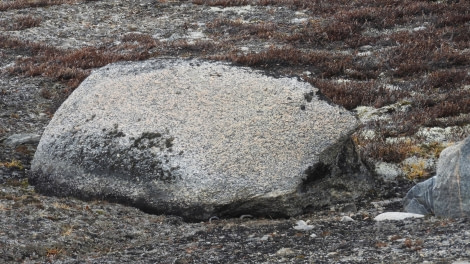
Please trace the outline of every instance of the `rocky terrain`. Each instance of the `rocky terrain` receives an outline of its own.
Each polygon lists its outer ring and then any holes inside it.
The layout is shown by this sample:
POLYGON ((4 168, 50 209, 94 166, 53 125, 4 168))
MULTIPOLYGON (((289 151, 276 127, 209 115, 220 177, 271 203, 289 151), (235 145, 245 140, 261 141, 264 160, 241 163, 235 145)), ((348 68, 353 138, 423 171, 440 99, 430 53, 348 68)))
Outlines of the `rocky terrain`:
POLYGON ((0 1, 0 262, 13 263, 411 263, 467 263, 470 259, 470 231, 468 219, 442 219, 430 216, 420 219, 378 222, 372 219, 382 211, 401 211, 401 199, 412 185, 434 173, 436 159, 443 147, 469 135, 470 78, 467 71, 470 59, 468 1, 360 1, 332 1, 240 0, 142 1, 0 1), (297 76, 317 86, 328 99, 357 113, 365 125, 353 137, 367 165, 378 174, 377 189, 368 198, 356 204, 338 205, 292 219, 254 219, 247 216, 240 219, 211 219, 198 223, 186 223, 177 217, 146 214, 134 208, 97 201, 88 202, 46 196, 36 193, 26 180, 31 161, 40 135, 58 107, 91 70, 116 61, 176 56, 224 60, 268 71, 272 75, 297 76), (297 220, 306 220, 310 230, 295 230, 297 220))

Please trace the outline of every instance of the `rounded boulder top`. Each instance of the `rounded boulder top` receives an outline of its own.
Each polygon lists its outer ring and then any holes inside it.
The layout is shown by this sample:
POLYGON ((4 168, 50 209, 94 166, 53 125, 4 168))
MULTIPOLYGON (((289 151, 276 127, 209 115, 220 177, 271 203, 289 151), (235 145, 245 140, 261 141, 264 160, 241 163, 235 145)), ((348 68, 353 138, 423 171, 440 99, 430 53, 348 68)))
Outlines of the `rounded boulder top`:
POLYGON ((300 213, 313 199, 297 199, 310 188, 300 187, 315 179, 334 174, 335 159, 350 135, 358 125, 356 118, 344 109, 319 99, 315 87, 294 78, 276 78, 250 68, 238 67, 226 63, 198 60, 161 59, 141 62, 122 62, 106 66, 93 72, 71 95, 57 111, 43 134, 32 164, 32 181, 41 192, 57 195, 70 195, 85 199, 104 199, 130 204, 150 212, 175 214, 192 219, 201 219, 214 215, 236 213, 293 215, 300 213), (283 200, 285 204, 271 205, 272 199, 283 200))

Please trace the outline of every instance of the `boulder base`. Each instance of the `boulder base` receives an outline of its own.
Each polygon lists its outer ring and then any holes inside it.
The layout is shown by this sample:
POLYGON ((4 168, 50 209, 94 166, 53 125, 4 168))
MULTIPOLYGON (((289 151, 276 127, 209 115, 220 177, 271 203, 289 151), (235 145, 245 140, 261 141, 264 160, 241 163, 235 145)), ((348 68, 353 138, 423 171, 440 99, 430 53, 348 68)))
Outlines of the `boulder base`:
POLYGON ((43 134, 32 164, 31 180, 42 193, 64 196, 74 196, 84 199, 104 199, 136 206, 148 212, 180 215, 189 220, 207 219, 212 216, 262 215, 274 217, 295 215, 333 203, 355 200, 370 188, 370 177, 359 161, 349 136, 358 125, 355 117, 342 108, 318 99, 316 88, 292 78, 275 78, 251 69, 232 66, 227 64, 194 60, 165 59, 150 61, 112 64, 93 72, 72 94, 58 110, 43 134))

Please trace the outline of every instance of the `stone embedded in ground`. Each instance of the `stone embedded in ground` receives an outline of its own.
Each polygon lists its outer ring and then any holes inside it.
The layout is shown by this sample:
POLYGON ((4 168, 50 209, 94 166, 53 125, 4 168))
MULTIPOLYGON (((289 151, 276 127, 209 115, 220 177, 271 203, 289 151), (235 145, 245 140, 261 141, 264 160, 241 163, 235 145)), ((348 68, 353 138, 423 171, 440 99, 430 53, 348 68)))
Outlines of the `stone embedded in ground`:
POLYGON ((407 219, 410 218, 421 218, 425 216, 422 214, 411 213, 395 212, 387 212, 378 215, 373 219, 376 221, 384 221, 388 220, 393 221, 391 220, 396 221, 407 219))
POLYGON ((464 140, 443 150, 439 158, 437 166, 436 176, 433 177, 411 188, 404 200, 404 206, 406 211, 413 213, 429 214, 432 213, 437 216, 446 217, 470 217, 470 136, 464 140))
POLYGON ((344 109, 319 99, 316 88, 292 78, 274 78, 254 70, 221 63, 192 60, 167 59, 141 62, 126 62, 109 65, 93 72, 72 94, 58 110, 43 134, 32 164, 31 182, 43 193, 64 196, 70 195, 85 199, 103 199, 133 205, 148 212, 180 215, 189 220, 207 219, 212 216, 236 216, 244 214, 278 217, 295 215, 340 202, 352 202, 371 188, 371 177, 360 163, 349 136, 358 125, 356 118, 344 109))
POLYGON ((431 178, 417 184, 410 189, 407 194, 404 200, 404 207, 405 211, 412 213, 423 214, 423 215, 432 214, 434 209, 433 202, 432 191, 434 186, 434 182, 436 177, 435 176, 431 178))

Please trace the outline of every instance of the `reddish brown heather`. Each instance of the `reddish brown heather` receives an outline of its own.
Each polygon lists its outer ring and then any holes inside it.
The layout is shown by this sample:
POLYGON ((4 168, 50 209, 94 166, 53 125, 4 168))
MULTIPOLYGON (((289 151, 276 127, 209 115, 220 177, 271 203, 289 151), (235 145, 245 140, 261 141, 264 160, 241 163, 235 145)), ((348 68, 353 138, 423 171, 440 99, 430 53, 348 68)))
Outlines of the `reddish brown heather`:
POLYGON ((78 0, 18 0, 14 1, 5 1, 0 3, 0 11, 4 11, 12 9, 21 9, 31 7, 41 7, 55 5, 65 4, 69 4, 78 2, 78 0))
POLYGON ((41 18, 32 16, 30 15, 19 15, 21 16, 17 16, 11 21, 5 20, 0 22, 0 27, 2 27, 9 31, 21 30, 25 29, 39 26, 41 22, 41 18))

